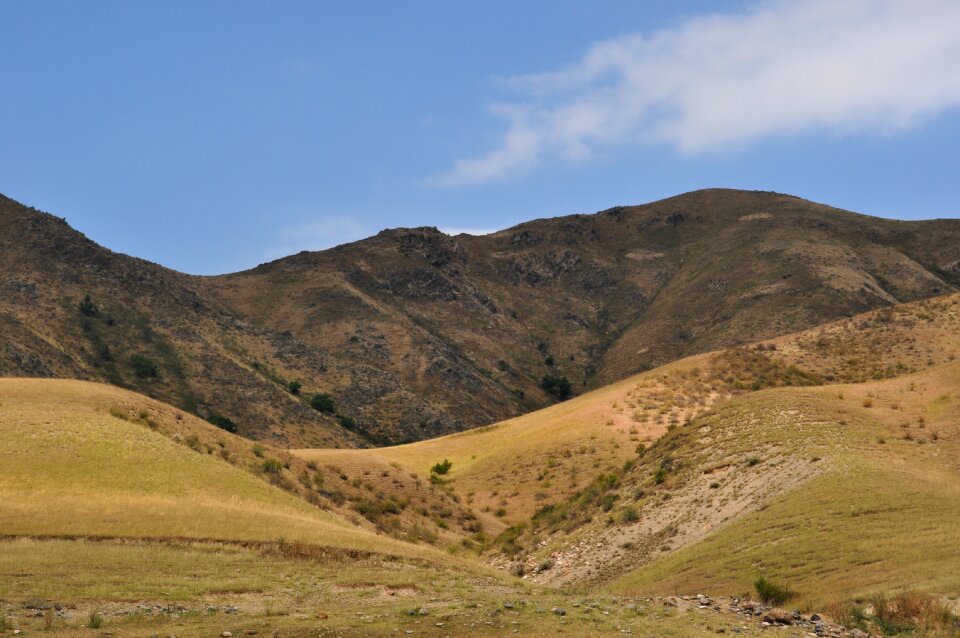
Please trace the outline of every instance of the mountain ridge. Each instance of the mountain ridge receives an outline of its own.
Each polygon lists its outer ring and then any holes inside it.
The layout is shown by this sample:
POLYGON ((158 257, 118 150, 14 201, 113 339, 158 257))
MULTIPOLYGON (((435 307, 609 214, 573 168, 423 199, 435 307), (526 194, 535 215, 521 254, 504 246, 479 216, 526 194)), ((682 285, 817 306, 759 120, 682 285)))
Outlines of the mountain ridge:
POLYGON ((960 220, 909 222, 875 218, 775 193, 710 188, 638 206, 619 206, 596 213, 533 220, 487 235, 447 235, 434 228, 395 229, 323 251, 303 252, 236 273, 212 276, 189 275, 102 248, 57 218, 0 198, 0 224, 3 228, 0 318, 10 339, 0 354, 0 374, 106 379, 203 415, 224 414, 247 436, 297 446, 358 446, 416 440, 486 424, 541 407, 565 395, 564 387, 546 381, 566 379, 572 392, 598 387, 682 356, 783 334, 881 306, 951 292, 960 282, 960 220), (157 363, 157 377, 140 378, 131 372, 129 359, 137 353, 157 363), (310 409, 310 395, 331 393, 336 409, 326 412, 310 409), (100 313, 88 318, 76 310, 86 294, 100 313), (304 384, 300 396, 291 394, 286 384, 296 379, 304 384))

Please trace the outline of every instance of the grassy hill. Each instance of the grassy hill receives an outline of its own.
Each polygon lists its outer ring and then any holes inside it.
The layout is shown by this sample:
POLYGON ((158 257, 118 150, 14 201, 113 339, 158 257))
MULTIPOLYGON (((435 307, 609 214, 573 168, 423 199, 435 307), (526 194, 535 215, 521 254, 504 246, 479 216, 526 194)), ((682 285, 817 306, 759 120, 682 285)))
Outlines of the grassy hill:
POLYGON ((548 559, 552 566, 535 577, 542 582, 611 583, 612 591, 672 593, 699 589, 730 593, 745 592, 759 575, 787 583, 811 604, 914 587, 957 594, 960 589, 955 570, 960 512, 959 361, 960 297, 952 296, 872 313, 744 350, 713 354, 713 371, 735 395, 709 412, 670 430, 625 467, 608 475, 607 480, 541 511, 508 548, 530 569, 548 559), (828 383, 829 379, 870 379, 859 383, 828 383))
POLYGON ((187 636, 280 634, 290 636, 471 635, 597 635, 630 627, 690 638, 712 627, 735 628, 737 618, 708 619, 691 612, 661 612, 657 603, 640 604, 618 596, 574 596, 533 586, 487 568, 481 562, 392 538, 364 520, 350 520, 283 487, 282 481, 247 464, 253 458, 267 461, 280 451, 258 444, 261 456, 247 452, 254 443, 221 431, 177 409, 124 390, 87 381, 0 379, 0 633, 91 637, 105 635, 168 635, 187 636))
POLYGON ((450 470, 436 481, 475 510, 489 536, 474 540, 493 549, 487 559, 550 585, 601 586, 622 594, 743 593, 761 574, 790 584, 808 605, 919 586, 934 591, 960 593, 954 570, 960 509, 960 407, 960 296, 954 295, 873 312, 758 344, 684 359, 540 411, 480 429, 413 444, 373 450, 296 450, 297 457, 358 468, 371 464, 396 464, 424 475, 439 461, 451 460, 450 470))
POLYGON ((278 488, 229 462, 228 456, 201 450, 196 430, 208 429, 221 440, 227 436, 191 417, 175 413, 181 433, 172 438, 156 431, 168 408, 143 397, 108 386, 68 380, 3 379, 0 388, 0 517, 3 521, 2 533, 9 536, 102 536, 144 538, 209 539, 274 542, 279 539, 347 549, 422 555, 425 551, 377 535, 278 488), (144 414, 141 422, 132 421, 130 415, 144 414))
POLYGON ((133 389, 203 417, 226 415, 246 437, 295 447, 359 447, 424 439, 495 422, 549 405, 561 397, 598 388, 684 356, 785 334, 870 309, 952 291, 960 280, 960 222, 903 222, 872 218, 773 193, 709 189, 649 204, 529 222, 488 236, 447 236, 434 229, 399 229, 326 251, 294 255, 245 272, 217 277, 193 277, 101 248, 70 228, 64 221, 0 196, 0 374, 98 380, 133 389), (331 395, 321 410, 310 407, 315 394, 331 395))

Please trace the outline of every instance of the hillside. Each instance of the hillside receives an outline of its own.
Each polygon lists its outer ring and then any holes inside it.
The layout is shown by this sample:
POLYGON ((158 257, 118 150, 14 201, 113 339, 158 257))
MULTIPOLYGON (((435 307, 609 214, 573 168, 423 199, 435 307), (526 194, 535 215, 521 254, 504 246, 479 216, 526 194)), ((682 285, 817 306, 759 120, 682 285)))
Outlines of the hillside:
POLYGON ((294 255, 242 273, 213 277, 192 277, 100 248, 54 217, 0 198, 0 323, 6 338, 0 348, 0 374, 21 376, 55 376, 107 381, 142 392, 199 415, 224 415, 247 437, 298 447, 355 447, 422 439, 500 421, 688 355, 789 333, 870 309, 948 292, 960 282, 960 221, 901 222, 868 217, 773 193, 708 189, 645 205, 535 221, 486 236, 448 236, 430 228, 390 230, 365 240, 321 252, 294 255), (321 392, 332 396, 322 410, 311 409, 309 399, 321 392), (288 390, 291 380, 303 384, 297 396, 288 390))
POLYGON ((534 577, 541 582, 611 583, 616 592, 672 593, 698 587, 717 593, 742 593, 759 574, 785 581, 813 604, 919 585, 936 592, 960 592, 955 570, 960 512, 960 431, 957 427, 960 371, 960 295, 878 311, 743 349, 718 353, 700 375, 719 377, 733 395, 698 417, 679 424, 620 468, 611 471, 565 501, 554 502, 539 511, 530 524, 514 533, 507 553, 521 559, 529 569, 549 558, 552 568, 534 577))
MULTIPOLYGON (((733 628, 743 623, 732 614, 716 620, 691 610, 661 615, 651 599, 639 606, 633 598, 603 596, 603 609, 590 614, 599 604, 595 597, 573 596, 526 584, 506 574, 497 574, 467 553, 455 554, 397 539, 347 510, 325 509, 336 477, 294 460, 273 466, 266 463, 283 452, 230 435, 173 407, 116 387, 79 381, 0 378, 0 635, 33 634, 87 637, 105 635, 276 635, 293 636, 480 635, 497 636, 509 632, 536 636, 616 634, 626 627, 691 638, 713 627, 733 628), (284 482, 304 471, 325 477, 312 503, 284 482)), ((420 488, 410 484, 399 486, 411 509, 419 509, 420 488)))
POLYGON ((816 605, 914 586, 956 595, 960 588, 954 569, 960 521, 960 360, 960 294, 875 311, 753 345, 686 358, 543 410, 485 428, 403 446, 371 450, 297 450, 298 457, 358 468, 388 462, 425 474, 443 458, 452 461, 443 486, 476 509, 488 537, 473 537, 489 561, 547 585, 603 587, 621 594, 674 594, 698 591, 734 595, 748 590, 759 574, 789 583, 806 603, 816 605))
POLYGON ((428 635, 549 635, 758 633, 770 615, 745 614, 741 595, 762 575, 795 591, 789 605, 809 612, 789 622, 835 635, 853 635, 811 618, 810 610, 827 610, 830 620, 874 630, 908 632, 920 622, 933 626, 930 636, 950 636, 956 617, 942 601, 960 594, 956 571, 960 502, 960 293, 882 309, 758 343, 684 358, 534 413, 463 433, 389 448, 285 450, 230 434, 181 410, 116 387, 72 380, 0 379, 0 591, 0 627, 57 628, 65 635, 86 635, 87 612, 104 615, 112 630, 158 628, 188 636, 244 631, 317 634, 350 635, 392 635, 399 631, 428 635), (896 599, 923 607, 915 619, 882 601, 906 588, 930 592, 896 599), (675 596, 707 592, 715 603, 675 596), (444 458, 452 462, 446 474, 430 470, 444 458), (57 613, 44 611, 54 601, 66 602, 57 613))

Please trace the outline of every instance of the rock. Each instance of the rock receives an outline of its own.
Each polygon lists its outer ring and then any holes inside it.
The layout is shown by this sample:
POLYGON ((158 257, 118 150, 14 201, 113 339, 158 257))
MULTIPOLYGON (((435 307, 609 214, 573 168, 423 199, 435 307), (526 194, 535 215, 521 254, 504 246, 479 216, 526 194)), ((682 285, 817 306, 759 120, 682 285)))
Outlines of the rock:
POLYGON ((851 638, 870 638, 867 633, 855 627, 850 633, 851 638))
POLYGON ((34 610, 46 610, 51 608, 50 604, 42 599, 35 598, 27 600, 24 604, 24 608, 34 610))
POLYGON ((235 614, 239 612, 238 608, 236 606, 232 605, 228 605, 225 609, 225 613, 230 614, 235 614))
POLYGON ((815 613, 810 616, 810 621, 815 622, 817 622, 821 620, 821 616, 815 613))
POLYGON ((565 609, 558 607, 554 607, 552 610, 553 613, 559 616, 565 616, 567 612, 566 611, 565 609))
POLYGON ((425 616, 429 614, 429 610, 425 607, 421 607, 418 611, 417 613, 421 616, 425 616))
POLYGON ((232 638, 233 634, 229 631, 224 631, 221 633, 221 637, 224 638, 232 638))
POLYGON ((514 604, 511 602, 507 602, 502 606, 507 609, 514 609, 514 604))
POLYGON ((794 618, 792 614, 780 609, 771 609, 764 617, 764 621, 771 624, 790 625, 794 623, 794 618))

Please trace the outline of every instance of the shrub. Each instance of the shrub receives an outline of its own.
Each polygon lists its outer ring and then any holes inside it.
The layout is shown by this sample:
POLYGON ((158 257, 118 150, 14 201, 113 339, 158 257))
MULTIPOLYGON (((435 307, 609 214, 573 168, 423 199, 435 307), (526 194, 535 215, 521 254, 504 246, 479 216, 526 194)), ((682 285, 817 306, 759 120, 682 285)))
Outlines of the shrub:
POLYGON ((295 380, 291 380, 287 385, 289 392, 294 395, 299 395, 300 391, 302 387, 302 382, 295 380))
POLYGON ((140 354, 135 354, 130 357, 130 364, 136 376, 140 378, 154 378, 158 376, 158 367, 152 360, 145 356, 140 354))
POLYGON ((431 467, 431 474, 440 475, 447 475, 452 466, 452 462, 448 459, 445 458, 442 462, 437 463, 431 467))
POLYGON ((89 613, 87 627, 90 628, 97 629, 102 626, 103 617, 96 611, 93 611, 89 613))
POLYGON ((207 417, 207 421, 216 426, 228 432, 234 433, 238 432, 238 425, 230 418, 215 412, 211 412, 207 417))
POLYGON ((317 393, 311 398, 310 403, 311 407, 319 411, 329 413, 333 413, 336 411, 334 401, 330 394, 326 393, 317 393))
POLYGON ((258 444, 254 444, 252 447, 252 451, 255 456, 259 457, 263 457, 265 449, 262 445, 258 444))
POLYGON ((779 584, 771 581, 762 576, 755 581, 754 586, 757 594, 763 604, 768 605, 780 605, 794 597, 796 593, 785 585, 779 584))
POLYGON ((665 482, 667 477, 667 470, 664 467, 658 468, 654 475, 653 479, 655 484, 661 484, 665 482))
POLYGON ((79 304, 79 310, 82 315, 89 317, 96 317, 99 311, 97 307, 92 300, 90 295, 88 293, 79 304))
POLYGON ((559 400, 564 400, 568 398, 572 395, 572 387, 570 382, 566 376, 551 374, 546 374, 541 381, 541 388, 546 392, 559 400))
POLYGON ((266 458, 263 462, 261 466, 263 471, 267 473, 274 474, 279 474, 283 466, 283 464, 279 460, 271 458, 266 458))
POLYGON ((639 514, 635 508, 631 507, 626 507, 622 512, 620 518, 621 522, 627 523, 631 523, 639 521, 639 514))
POLYGON ((350 416, 342 415, 339 418, 339 422, 342 427, 352 430, 356 428, 356 422, 354 418, 350 416))
POLYGON ((538 571, 541 572, 547 571, 553 567, 555 563, 553 559, 549 557, 545 557, 538 565, 538 571))

